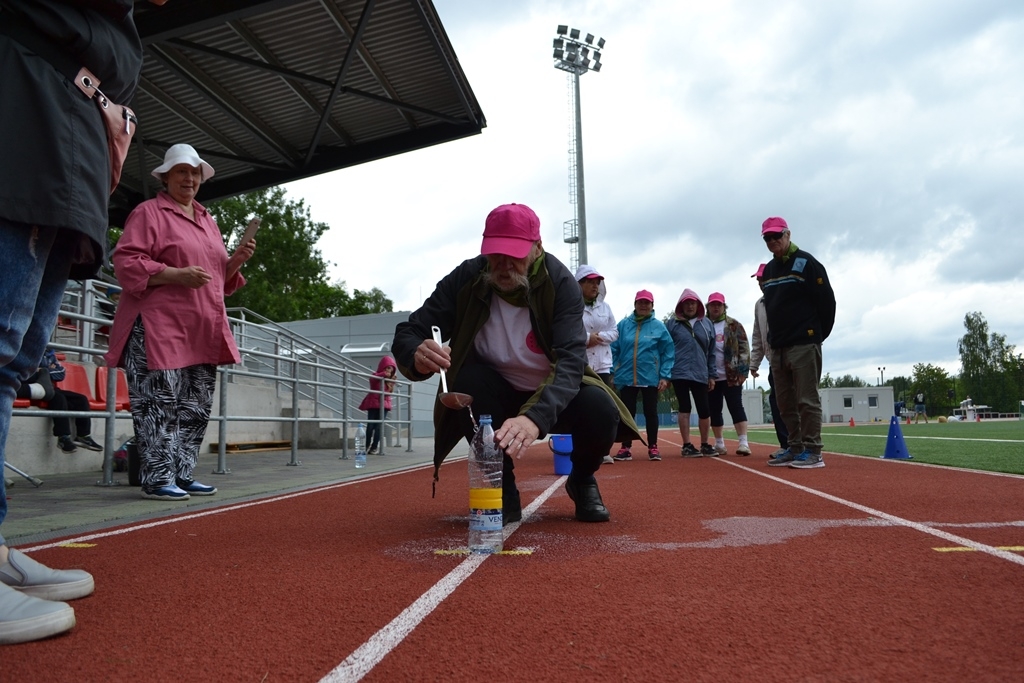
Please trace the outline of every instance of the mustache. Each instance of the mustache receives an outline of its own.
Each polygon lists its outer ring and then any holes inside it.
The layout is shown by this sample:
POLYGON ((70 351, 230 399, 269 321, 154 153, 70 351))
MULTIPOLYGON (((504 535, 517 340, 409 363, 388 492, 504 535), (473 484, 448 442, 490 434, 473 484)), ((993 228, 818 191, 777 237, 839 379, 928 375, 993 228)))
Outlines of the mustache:
POLYGON ((511 292, 521 288, 528 292, 530 287, 528 277, 524 274, 520 274, 514 271, 505 273, 506 276, 511 279, 511 283, 507 283, 497 281, 497 273, 490 271, 487 275, 487 283, 504 292, 511 292))

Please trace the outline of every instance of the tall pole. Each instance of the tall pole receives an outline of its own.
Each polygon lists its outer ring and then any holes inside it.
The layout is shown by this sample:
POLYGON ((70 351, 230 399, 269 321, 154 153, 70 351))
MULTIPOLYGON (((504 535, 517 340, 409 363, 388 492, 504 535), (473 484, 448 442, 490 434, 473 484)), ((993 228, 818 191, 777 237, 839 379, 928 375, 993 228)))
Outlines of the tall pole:
POLYGON ((586 215, 583 156, 582 129, 580 94, 580 84, 579 73, 573 73, 573 77, 575 109, 576 167, 577 174, 576 193, 576 207, 577 215, 579 264, 588 264, 586 232, 586 215))
POLYGON ((580 76, 590 71, 598 72, 602 69, 601 54, 605 40, 588 33, 583 36, 582 31, 559 24, 553 44, 554 67, 571 75, 570 91, 573 99, 573 142, 574 149, 570 146, 570 200, 574 205, 574 219, 563 224, 564 241, 570 245, 570 266, 573 270, 579 265, 588 263, 586 228, 586 211, 583 160, 582 125, 580 90, 580 76))

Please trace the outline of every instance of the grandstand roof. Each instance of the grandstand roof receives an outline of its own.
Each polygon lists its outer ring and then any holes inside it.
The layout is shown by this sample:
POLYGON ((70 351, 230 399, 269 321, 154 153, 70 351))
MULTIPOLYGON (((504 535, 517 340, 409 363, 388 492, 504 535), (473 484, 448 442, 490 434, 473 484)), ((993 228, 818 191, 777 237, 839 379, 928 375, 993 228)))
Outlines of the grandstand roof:
POLYGON ((486 121, 430 0, 174 0, 161 8, 136 0, 136 22, 146 50, 139 90, 132 104, 140 120, 119 187, 111 200, 111 225, 121 225, 128 211, 159 188, 149 172, 161 163, 167 146, 180 142, 189 143, 216 168, 216 175, 202 186, 199 199, 205 202, 354 165, 479 133, 486 121))

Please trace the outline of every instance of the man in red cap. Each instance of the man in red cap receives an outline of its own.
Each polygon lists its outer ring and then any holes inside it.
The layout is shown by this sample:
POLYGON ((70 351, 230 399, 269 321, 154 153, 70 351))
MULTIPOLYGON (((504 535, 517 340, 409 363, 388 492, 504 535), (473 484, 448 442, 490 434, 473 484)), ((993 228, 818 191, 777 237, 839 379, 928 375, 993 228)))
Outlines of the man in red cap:
POLYGON ((771 373, 775 380, 779 408, 789 433, 788 448, 769 461, 769 466, 786 466, 802 469, 823 467, 821 431, 822 414, 818 386, 821 378, 822 358, 821 346, 832 330, 835 318, 836 302, 825 268, 810 254, 791 242, 788 224, 782 217, 769 217, 762 223, 762 238, 773 257, 765 266, 762 276, 765 310, 768 327, 768 339, 772 352, 769 360, 771 373))
MULTIPOLYGON (((575 506, 576 520, 599 523, 610 519, 594 476, 622 429, 636 434, 636 425, 608 386, 586 364, 586 335, 582 324, 584 302, 580 289, 570 270, 542 248, 539 219, 530 208, 520 203, 497 206, 486 219, 480 255, 465 261, 442 279, 425 303, 396 328, 392 350, 403 375, 414 381, 426 380, 444 368, 451 391, 472 395, 474 413, 492 415, 496 441, 504 453, 503 490, 503 523, 521 520, 521 503, 514 476, 514 457, 520 457, 533 442, 548 433, 572 434, 572 470, 565 487, 575 506), (442 346, 432 340, 431 326, 438 326, 450 345, 442 346)), ((443 460, 462 437, 471 440, 474 428, 468 410, 451 411, 437 402, 434 412, 435 438, 435 482, 443 460)))

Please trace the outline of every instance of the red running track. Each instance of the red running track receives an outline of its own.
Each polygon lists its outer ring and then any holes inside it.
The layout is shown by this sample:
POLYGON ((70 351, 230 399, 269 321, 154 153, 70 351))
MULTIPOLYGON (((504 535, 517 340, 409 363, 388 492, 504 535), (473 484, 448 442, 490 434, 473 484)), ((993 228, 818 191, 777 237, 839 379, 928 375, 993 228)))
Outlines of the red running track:
POLYGON ((371 477, 317 490, 71 539, 73 547, 22 548, 44 563, 91 570, 98 582, 94 596, 74 602, 79 624, 71 633, 45 641, 3 648, 0 671, 2 681, 456 681, 1010 681, 1024 677, 1024 552, 1024 527, 1024 478, 829 454, 826 468, 800 471, 764 465, 769 448, 755 445, 755 456, 691 459, 669 455, 663 462, 640 460, 603 467, 598 478, 613 521, 587 525, 572 520, 573 507, 553 473, 548 447, 536 444, 516 468, 525 504, 539 499, 505 543, 520 552, 484 558, 440 553, 465 546, 466 462, 446 463, 433 500, 430 469, 371 477))

